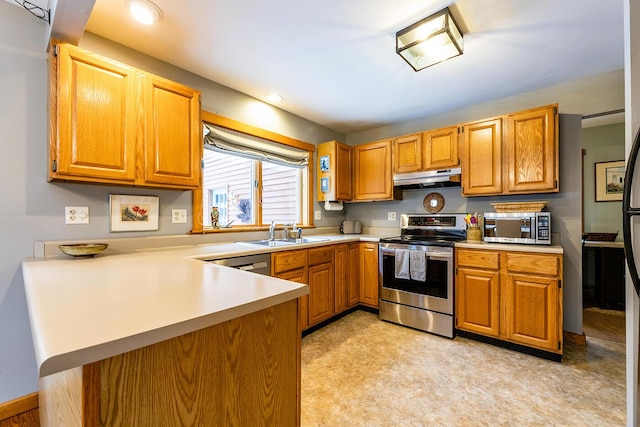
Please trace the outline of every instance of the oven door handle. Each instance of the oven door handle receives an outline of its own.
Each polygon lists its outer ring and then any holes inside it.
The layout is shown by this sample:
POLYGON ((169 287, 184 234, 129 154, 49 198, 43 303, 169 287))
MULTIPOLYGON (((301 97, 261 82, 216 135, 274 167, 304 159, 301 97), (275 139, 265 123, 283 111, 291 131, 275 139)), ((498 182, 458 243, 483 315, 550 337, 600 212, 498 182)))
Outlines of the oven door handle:
MULTIPOLYGON (((429 257, 438 258, 450 258, 451 254, 447 253, 437 252, 427 251, 423 251, 425 255, 425 256, 429 257)), ((382 248, 379 250, 384 254, 395 255, 396 250, 394 249, 382 248)))

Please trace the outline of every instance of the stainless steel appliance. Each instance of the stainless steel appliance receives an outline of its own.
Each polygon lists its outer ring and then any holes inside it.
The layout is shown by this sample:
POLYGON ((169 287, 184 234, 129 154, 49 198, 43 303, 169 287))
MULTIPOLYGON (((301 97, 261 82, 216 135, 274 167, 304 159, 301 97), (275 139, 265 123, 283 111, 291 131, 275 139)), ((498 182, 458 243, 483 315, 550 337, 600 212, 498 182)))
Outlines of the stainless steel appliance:
POLYGON ((408 189, 417 188, 440 187, 460 186, 461 176, 461 167, 437 170, 415 172, 401 173, 394 174, 393 178, 394 182, 394 186, 408 189))
POLYGON ((464 214, 401 214, 401 233, 399 237, 381 239, 379 246, 379 266, 380 270, 379 297, 379 318, 388 321, 451 338, 454 336, 454 242, 466 239, 464 214))
POLYGON ((361 223, 358 221, 348 220, 344 220, 341 224, 340 230, 342 234, 361 234, 361 223))
POLYGON ((252 255, 228 258, 211 260, 210 262, 217 264, 231 267, 242 270, 249 271, 260 274, 270 276, 270 254, 266 254, 252 255))
POLYGON ((527 244, 546 245, 551 245, 551 218, 549 212, 490 212, 484 214, 483 233, 483 240, 489 242, 527 244))

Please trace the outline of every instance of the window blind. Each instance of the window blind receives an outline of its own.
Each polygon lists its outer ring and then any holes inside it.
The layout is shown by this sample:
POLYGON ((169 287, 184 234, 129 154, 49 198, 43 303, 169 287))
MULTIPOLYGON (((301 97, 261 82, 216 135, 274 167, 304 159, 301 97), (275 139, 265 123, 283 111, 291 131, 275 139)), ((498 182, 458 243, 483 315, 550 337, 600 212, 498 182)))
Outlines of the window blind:
POLYGON ((309 152, 303 150, 250 135, 217 126, 204 122, 204 148, 226 154, 239 156, 256 160, 260 160, 290 167, 303 168, 308 165, 309 152))

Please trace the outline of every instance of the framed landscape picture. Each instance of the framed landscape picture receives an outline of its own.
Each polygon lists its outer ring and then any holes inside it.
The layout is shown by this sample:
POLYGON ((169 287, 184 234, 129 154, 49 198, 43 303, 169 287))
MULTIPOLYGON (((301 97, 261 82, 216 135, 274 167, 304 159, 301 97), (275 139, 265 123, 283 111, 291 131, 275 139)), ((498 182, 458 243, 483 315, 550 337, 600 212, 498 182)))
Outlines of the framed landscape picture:
POLYGON ((621 201, 623 194, 625 171, 625 164, 624 159, 620 161, 615 161, 595 163, 595 202, 614 201, 621 201))
POLYGON ((141 231, 158 230, 159 198, 155 196, 109 195, 110 205, 110 232, 135 231, 141 231))

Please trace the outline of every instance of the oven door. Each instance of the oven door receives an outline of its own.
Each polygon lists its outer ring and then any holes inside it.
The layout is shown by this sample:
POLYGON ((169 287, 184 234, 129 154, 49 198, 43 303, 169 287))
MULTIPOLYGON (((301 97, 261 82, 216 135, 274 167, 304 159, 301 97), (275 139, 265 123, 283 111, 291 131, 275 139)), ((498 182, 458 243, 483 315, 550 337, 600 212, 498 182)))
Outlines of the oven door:
POLYGON ((453 247, 426 246, 405 244, 380 243, 379 248, 379 260, 381 273, 380 298, 382 300, 453 315, 453 247), (421 281, 396 277, 395 260, 396 251, 400 249, 423 252, 426 259, 426 281, 421 281))

